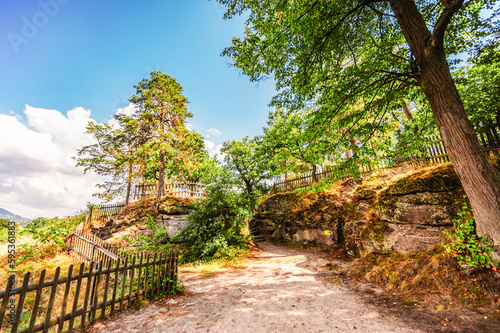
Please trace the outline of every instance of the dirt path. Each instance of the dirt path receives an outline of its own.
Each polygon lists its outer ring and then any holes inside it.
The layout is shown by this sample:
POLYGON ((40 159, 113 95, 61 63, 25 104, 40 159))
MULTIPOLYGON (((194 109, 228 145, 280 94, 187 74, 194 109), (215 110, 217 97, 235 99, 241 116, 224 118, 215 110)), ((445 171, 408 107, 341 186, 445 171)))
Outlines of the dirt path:
POLYGON ((288 248, 265 243, 260 245, 262 252, 246 262, 245 268, 205 277, 193 274, 182 274, 181 278, 186 288, 187 296, 156 302, 137 311, 121 314, 112 319, 95 325, 90 330, 94 332, 265 332, 397 332, 425 332, 414 324, 404 323, 401 317, 394 317, 382 313, 373 305, 364 303, 363 298, 349 290, 340 283, 331 284, 323 282, 315 278, 319 275, 331 274, 323 266, 326 262, 322 255, 311 253, 303 250, 288 248))

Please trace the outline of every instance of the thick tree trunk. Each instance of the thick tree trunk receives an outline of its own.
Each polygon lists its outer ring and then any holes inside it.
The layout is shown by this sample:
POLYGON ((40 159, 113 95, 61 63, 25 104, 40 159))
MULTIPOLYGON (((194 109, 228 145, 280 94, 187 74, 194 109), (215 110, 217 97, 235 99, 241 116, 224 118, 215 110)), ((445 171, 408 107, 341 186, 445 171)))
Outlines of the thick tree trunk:
POLYGON ((318 165, 314 164, 312 166, 312 181, 313 183, 317 183, 318 182, 316 174, 317 174, 317 166, 318 165))
POLYGON ((165 165, 165 153, 163 149, 160 149, 159 154, 159 167, 158 184, 158 188, 156 202, 158 204, 160 199, 164 196, 164 185, 165 165))
POLYGON ((125 202, 125 205, 128 205, 129 203, 131 189, 132 175, 132 164, 130 161, 129 166, 128 175, 127 186, 125 202))
POLYGON ((499 252, 500 248, 500 177, 480 145, 476 134, 466 115, 463 104, 451 76, 442 45, 442 38, 446 24, 439 28, 437 23, 434 35, 430 33, 413 0, 390 0, 390 3, 410 48, 416 59, 421 71, 421 77, 419 84, 429 101, 438 127, 448 154, 456 172, 460 179, 473 208, 478 233, 492 241, 499 252))

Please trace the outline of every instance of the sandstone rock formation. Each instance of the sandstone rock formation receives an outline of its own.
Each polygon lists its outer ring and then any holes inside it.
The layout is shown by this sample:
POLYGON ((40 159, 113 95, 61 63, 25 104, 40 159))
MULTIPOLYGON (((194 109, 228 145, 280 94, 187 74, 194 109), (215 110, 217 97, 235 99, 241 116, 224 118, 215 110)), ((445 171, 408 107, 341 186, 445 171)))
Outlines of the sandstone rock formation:
POLYGON ((395 176, 391 176, 378 171, 358 181, 350 180, 339 182, 328 191, 313 193, 309 192, 276 194, 268 197, 260 204, 254 224, 273 239, 280 241, 321 244, 329 246, 343 246, 351 253, 380 251, 385 252, 407 252, 428 249, 441 243, 444 230, 452 225, 461 207, 464 193, 459 180, 450 164, 445 164, 395 176))

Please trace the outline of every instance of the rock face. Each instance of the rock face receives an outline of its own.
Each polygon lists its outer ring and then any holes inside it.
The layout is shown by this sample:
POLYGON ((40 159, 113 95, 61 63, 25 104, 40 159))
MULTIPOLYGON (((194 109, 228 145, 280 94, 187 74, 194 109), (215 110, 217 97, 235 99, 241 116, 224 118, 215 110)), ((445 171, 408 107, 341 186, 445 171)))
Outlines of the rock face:
POLYGON ((158 228, 167 230, 168 239, 172 237, 185 227, 186 227, 188 222, 187 215, 194 210, 196 200, 191 198, 173 197, 166 197, 160 203, 157 208, 154 202, 155 198, 139 200, 127 206, 113 222, 109 232, 110 236, 107 242, 122 247, 130 248, 135 246, 140 240, 139 236, 152 237, 154 233, 151 227, 148 216, 158 228))
POLYGON ((443 231, 451 226, 461 207, 464 193, 458 178, 450 165, 441 165, 404 175, 381 180, 377 179, 378 175, 371 175, 362 181, 356 182, 352 180, 341 183, 328 192, 295 194, 291 193, 279 194, 267 198, 259 207, 257 217, 254 223, 276 240, 321 244, 329 246, 343 246, 352 254, 377 251, 388 252, 408 252, 428 249, 441 243, 443 231))

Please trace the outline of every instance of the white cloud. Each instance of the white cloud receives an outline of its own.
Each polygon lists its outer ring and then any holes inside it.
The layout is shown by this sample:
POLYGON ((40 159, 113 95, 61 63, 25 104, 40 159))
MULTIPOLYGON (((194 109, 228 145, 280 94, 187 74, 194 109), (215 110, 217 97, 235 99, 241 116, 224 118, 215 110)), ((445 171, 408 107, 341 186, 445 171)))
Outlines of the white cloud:
POLYGON ((84 175, 82 169, 75 167, 76 162, 73 158, 77 153, 78 149, 93 142, 91 137, 85 133, 85 128, 88 122, 92 120, 90 111, 79 107, 69 111, 64 115, 59 111, 25 106, 26 125, 16 116, 0 114, 0 182, 0 206, 16 214, 31 218, 39 216, 53 217, 69 214, 85 207, 88 201, 97 202, 91 195, 96 191, 95 184, 103 179, 98 176, 90 173, 84 175))
POLYGON ((211 128, 207 130, 208 134, 205 137, 208 139, 212 137, 214 137, 219 138, 221 134, 220 130, 219 130, 216 128, 211 128))
POLYGON ((212 158, 216 153, 219 157, 221 156, 221 152, 220 151, 222 147, 222 145, 221 144, 217 144, 212 141, 211 141, 206 138, 204 140, 205 146, 208 152, 212 158))
MULTIPOLYGON (((131 103, 126 107, 124 108, 119 108, 116 113, 120 115, 121 114, 128 116, 132 116, 135 113, 136 109, 135 105, 131 103)), ((113 118, 111 118, 108 122, 109 125, 116 129, 119 127, 119 123, 113 118)))

